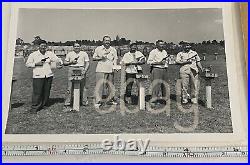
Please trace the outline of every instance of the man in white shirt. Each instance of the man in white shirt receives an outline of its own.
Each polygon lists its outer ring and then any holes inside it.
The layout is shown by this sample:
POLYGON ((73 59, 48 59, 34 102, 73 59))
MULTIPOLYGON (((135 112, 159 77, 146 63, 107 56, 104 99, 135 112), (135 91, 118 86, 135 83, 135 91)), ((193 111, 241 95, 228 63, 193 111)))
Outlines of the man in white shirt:
POLYGON ((30 113, 37 113, 37 111, 41 110, 44 106, 48 106, 48 102, 50 94, 51 84, 52 84, 53 74, 51 68, 51 64, 52 62, 56 62, 60 66, 62 66, 63 61, 59 58, 53 53, 49 51, 47 51, 47 45, 46 41, 41 41, 39 45, 39 50, 32 53, 29 56, 26 63, 26 67, 33 68, 33 86, 32 103, 32 107, 30 111, 30 113))
POLYGON ((140 70, 141 72, 141 66, 138 66, 145 63, 145 57, 141 52, 137 50, 137 45, 134 43, 133 42, 130 46, 130 51, 124 54, 123 59, 122 57, 121 63, 124 63, 126 66, 125 73, 126 71, 126 81, 129 82, 126 87, 126 90, 124 98, 125 102, 131 102, 131 92, 133 85, 136 80, 136 75, 140 70))
POLYGON ((182 103, 184 104, 188 103, 188 98, 189 100, 190 96, 188 93, 188 89, 191 82, 191 101, 193 104, 197 104, 198 102, 198 91, 199 89, 198 84, 199 78, 198 80, 198 75, 199 69, 203 72, 203 70, 202 66, 200 62, 201 61, 200 58, 196 52, 192 50, 190 44, 186 43, 184 43, 183 46, 184 50, 178 53, 176 59, 176 63, 180 65, 180 77, 182 81, 182 103))
MULTIPOLYGON (((117 53, 116 49, 110 46, 111 42, 111 38, 108 36, 104 36, 103 39, 103 45, 101 46, 99 46, 95 49, 93 57, 93 60, 98 61, 96 69, 96 84, 98 84, 98 82, 101 82, 101 85, 99 90, 99 96, 95 96, 96 98, 96 105, 94 106, 99 107, 102 103, 102 96, 110 94, 111 90, 114 90, 106 83, 102 82, 104 79, 104 81, 108 81, 111 83, 113 83, 113 66, 117 65, 117 59, 118 61, 117 53)), ((111 104, 116 104, 114 101, 113 97, 112 99, 107 102, 111 104)))
MULTIPOLYGON (((64 61, 64 65, 66 66, 70 66, 68 72, 68 78, 70 78, 72 76, 73 70, 72 66, 73 67, 77 65, 82 71, 82 75, 84 75, 84 77, 81 81, 80 88, 80 97, 81 103, 83 106, 87 106, 88 104, 87 96, 86 79, 86 73, 89 67, 89 58, 87 53, 83 51, 81 51, 81 47, 79 43, 75 42, 73 46, 73 48, 74 50, 68 53, 64 61)), ((65 106, 70 106, 72 101, 71 99, 72 97, 72 81, 70 80, 68 80, 68 86, 65 103, 65 106)))
MULTIPOLYGON (((151 51, 148 58, 147 63, 151 65, 151 73, 152 81, 157 83, 156 84, 155 86, 153 83, 154 89, 152 95, 153 98, 158 97, 156 98, 160 97, 160 93, 162 97, 166 97, 166 94, 164 86, 162 83, 156 82, 156 80, 160 80, 166 82, 168 81, 167 71, 169 59, 169 57, 167 53, 164 49, 164 43, 162 40, 158 40, 157 42, 156 40, 156 48, 151 51)), ((157 103, 157 99, 156 101, 152 102, 152 104, 156 104, 157 103)))

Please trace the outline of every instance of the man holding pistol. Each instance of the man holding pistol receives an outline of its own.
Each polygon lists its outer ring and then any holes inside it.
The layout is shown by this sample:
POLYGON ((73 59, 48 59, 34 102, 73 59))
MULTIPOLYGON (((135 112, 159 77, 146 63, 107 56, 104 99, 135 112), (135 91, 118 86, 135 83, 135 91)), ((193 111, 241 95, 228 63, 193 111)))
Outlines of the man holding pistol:
MULTIPOLYGON (((164 43, 162 40, 158 40, 157 42, 156 40, 156 48, 151 51, 148 58, 147 63, 150 64, 151 68, 151 74, 153 83, 154 90, 153 88, 152 98, 157 98, 166 97, 166 94, 163 83, 167 82, 168 81, 167 70, 169 61, 169 57, 167 53, 164 49, 164 43)), ((151 103, 154 105, 159 103, 159 100, 155 100, 151 103)))
POLYGON ((199 87, 198 80, 199 82, 198 76, 199 68, 203 73, 203 68, 200 62, 201 60, 196 51, 191 50, 191 46, 189 43, 185 42, 183 45, 183 51, 179 52, 177 55, 176 59, 176 63, 180 65, 180 77, 182 81, 182 103, 184 104, 188 103, 188 99, 190 99, 190 94, 189 96, 188 91, 189 85, 191 85, 191 101, 193 104, 197 104, 198 102, 198 93, 199 87))
MULTIPOLYGON (((71 77, 73 73, 73 68, 71 67, 78 66, 80 69, 81 67, 82 74, 85 77, 81 80, 80 87, 80 97, 81 103, 83 106, 87 106, 88 104, 87 96, 86 81, 86 73, 89 67, 89 58, 87 53, 83 51, 81 51, 81 47, 79 43, 75 42, 73 46, 73 48, 74 50, 68 53, 65 58, 64 63, 65 66, 69 66, 68 77, 69 78, 71 77)), ((72 97, 72 81, 68 79, 68 87, 66 95, 65 106, 70 106, 72 101, 71 99, 72 97)))
POLYGON ((126 103, 128 103, 132 102, 131 94, 133 85, 136 80, 136 74, 141 71, 142 73, 142 69, 140 65, 144 64, 145 62, 145 57, 141 52, 137 50, 137 46, 136 43, 132 43, 130 46, 130 51, 124 54, 123 59, 122 57, 121 63, 124 63, 126 66, 126 71, 125 69, 126 75, 126 82, 128 82, 127 87, 126 85, 126 90, 124 99, 126 103))
MULTIPOLYGON (((115 48, 111 46, 111 38, 108 36, 104 36, 103 39, 103 45, 96 48, 94 52, 93 59, 94 60, 99 62, 97 62, 96 71, 96 84, 100 84, 98 91, 98 95, 97 93, 95 97, 96 100, 95 107, 99 108, 103 103, 102 96, 106 96, 110 95, 112 90, 110 85, 107 83, 113 84, 114 72, 113 66, 117 66, 117 62, 118 58, 117 56, 117 52, 115 48)), ((115 105, 117 104, 114 99, 114 96, 107 101, 108 104, 115 105)))
POLYGON ((39 50, 36 51, 30 54, 27 60, 26 65, 28 67, 33 69, 33 84, 32 103, 32 107, 30 111, 30 113, 36 114, 34 113, 36 113, 44 107, 48 106, 48 102, 50 94, 51 86, 53 78, 53 74, 51 68, 51 64, 56 61, 57 65, 57 66, 61 67, 63 63, 61 59, 57 57, 53 52, 47 51, 47 45, 46 41, 41 41, 39 44, 39 50))

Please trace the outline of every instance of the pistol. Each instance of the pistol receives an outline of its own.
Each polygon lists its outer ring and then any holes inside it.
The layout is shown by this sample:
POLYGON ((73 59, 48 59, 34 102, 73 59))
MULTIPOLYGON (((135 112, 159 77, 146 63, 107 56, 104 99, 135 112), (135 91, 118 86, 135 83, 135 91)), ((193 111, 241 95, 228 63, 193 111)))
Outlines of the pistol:
POLYGON ((77 57, 73 60, 76 60, 77 61, 79 57, 80 56, 77 57))
POLYGON ((48 59, 50 58, 48 57, 44 58, 40 61, 44 62, 48 59))
POLYGON ((162 61, 165 60, 171 56, 169 55, 168 55, 162 59, 162 61))
POLYGON ((195 55, 194 55, 191 57, 185 60, 187 60, 188 61, 197 56, 199 55, 197 54, 195 55))

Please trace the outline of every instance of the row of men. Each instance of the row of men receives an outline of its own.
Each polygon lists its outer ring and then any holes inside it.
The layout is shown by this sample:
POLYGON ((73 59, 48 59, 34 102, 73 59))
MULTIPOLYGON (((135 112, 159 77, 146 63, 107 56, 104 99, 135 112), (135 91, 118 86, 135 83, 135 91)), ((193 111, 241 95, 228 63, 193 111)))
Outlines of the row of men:
MULTIPOLYGON (((38 50, 30 54, 26 62, 26 66, 33 69, 33 88, 31 113, 35 113, 48 105, 53 75, 51 68, 51 63, 56 62, 58 66, 72 66, 76 65, 81 66, 83 75, 85 75, 89 67, 89 58, 87 52, 81 51, 81 47, 79 43, 74 43, 74 50, 68 53, 64 61, 59 58, 53 53, 47 50, 47 42, 41 42, 38 50)), ((152 81, 156 80, 167 81, 168 78, 167 71, 169 60, 169 56, 164 49, 164 43, 161 39, 156 42, 156 48, 151 51, 147 60, 141 52, 137 50, 137 45, 133 43, 130 46, 130 51, 124 54, 123 58, 121 59, 121 63, 125 64, 126 68, 126 80, 131 79, 136 79, 136 74, 142 70, 141 65, 145 63, 149 64, 151 67, 151 75, 152 81)), ((198 75, 199 69, 203 71, 199 56, 195 51, 191 50, 191 46, 187 43, 183 45, 183 50, 177 54, 176 63, 180 65, 180 77, 182 81, 182 103, 187 103, 190 98, 192 103, 196 104, 198 95, 198 75), (191 87, 191 96, 188 92, 189 87, 191 87)), ((96 72, 96 82, 103 80, 113 83, 114 74, 118 59, 116 49, 110 45, 112 39, 108 36, 103 36, 103 45, 96 48, 93 56, 93 60, 97 61, 96 72)), ((99 91, 99 96, 95 96, 95 106, 99 106, 103 104, 102 100, 102 96, 107 94, 107 90, 110 86, 103 82, 99 91)), ((81 82, 81 104, 85 106, 88 105, 86 83, 86 76, 81 82)), ((158 97, 160 93, 163 98, 166 95, 163 84, 158 84, 154 89, 152 95, 154 97, 158 97)), ((65 102, 65 106, 69 106, 71 103, 72 87, 72 82, 68 79, 68 87, 65 102)), ((126 87, 125 97, 125 101, 131 99, 131 92, 134 81, 129 81, 126 87)), ((111 98, 107 103, 116 104, 115 98, 111 98)), ((69 67, 68 76, 69 78, 72 74, 72 67, 69 67)), ((158 104, 157 100, 151 104, 158 104)))

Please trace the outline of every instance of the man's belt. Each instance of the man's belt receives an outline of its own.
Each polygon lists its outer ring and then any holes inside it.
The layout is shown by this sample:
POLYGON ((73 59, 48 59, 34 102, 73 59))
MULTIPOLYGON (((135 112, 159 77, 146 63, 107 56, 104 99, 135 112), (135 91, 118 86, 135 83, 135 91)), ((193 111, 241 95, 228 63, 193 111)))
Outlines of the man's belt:
POLYGON ((163 69, 167 69, 167 67, 161 67, 151 66, 153 70, 153 68, 163 69))
POLYGON ((163 69, 167 69, 167 67, 162 68, 153 66, 150 66, 150 74, 154 68, 163 69))

